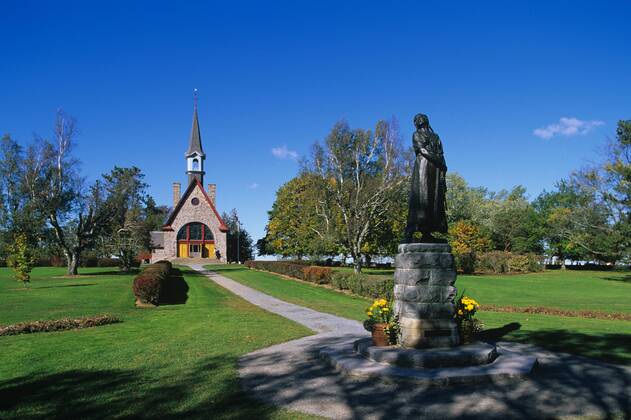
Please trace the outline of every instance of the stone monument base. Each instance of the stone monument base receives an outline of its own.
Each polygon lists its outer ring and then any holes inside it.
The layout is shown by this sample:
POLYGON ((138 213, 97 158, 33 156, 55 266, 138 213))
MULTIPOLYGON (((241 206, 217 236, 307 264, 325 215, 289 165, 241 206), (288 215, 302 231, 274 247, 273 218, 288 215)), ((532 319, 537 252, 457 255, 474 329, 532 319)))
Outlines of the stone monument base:
POLYGON ((454 259, 449 245, 445 243, 413 243, 399 245, 398 252, 395 258, 394 291, 394 310, 399 316, 401 331, 401 346, 409 348, 423 348, 457 346, 460 342, 457 324, 454 320, 455 306, 454 301, 457 291, 454 285, 456 278, 454 259))

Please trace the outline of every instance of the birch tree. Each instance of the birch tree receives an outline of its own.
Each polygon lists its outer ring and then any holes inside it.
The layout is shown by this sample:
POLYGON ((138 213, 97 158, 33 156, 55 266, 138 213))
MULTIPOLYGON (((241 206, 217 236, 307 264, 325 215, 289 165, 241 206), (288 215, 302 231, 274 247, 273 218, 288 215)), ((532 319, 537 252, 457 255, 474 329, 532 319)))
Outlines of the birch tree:
POLYGON ((391 192, 406 181, 405 172, 405 160, 402 151, 398 126, 395 120, 378 122, 374 132, 362 129, 351 129, 346 121, 336 123, 322 145, 315 143, 311 158, 306 169, 320 178, 322 187, 318 199, 320 204, 318 210, 325 226, 329 226, 336 231, 335 237, 343 251, 351 256, 355 273, 362 272, 362 249, 369 236, 386 220, 385 215, 392 210, 391 192))
POLYGON ((56 117, 53 140, 39 139, 28 148, 25 164, 26 180, 33 203, 50 226, 52 232, 51 239, 60 248, 67 260, 68 275, 77 275, 83 251, 91 247, 108 220, 103 204, 103 188, 98 180, 92 187, 86 189, 78 171, 79 163, 71 154, 76 132, 74 119, 59 111, 56 117))

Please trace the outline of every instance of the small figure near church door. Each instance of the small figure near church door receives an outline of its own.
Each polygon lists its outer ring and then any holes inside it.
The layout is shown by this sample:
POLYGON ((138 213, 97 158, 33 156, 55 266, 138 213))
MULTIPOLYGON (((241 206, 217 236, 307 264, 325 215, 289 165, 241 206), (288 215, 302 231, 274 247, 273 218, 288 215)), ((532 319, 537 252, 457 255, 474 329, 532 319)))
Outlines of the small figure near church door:
POLYGON ((443 153, 442 143, 439 137, 430 126, 428 117, 423 114, 417 114, 414 118, 416 130, 413 136, 413 145, 416 156, 413 169, 409 202, 409 210, 406 231, 406 242, 414 242, 413 236, 415 232, 422 232, 421 242, 436 242, 431 234, 435 232, 448 233, 446 214, 446 176, 447 168, 443 153))

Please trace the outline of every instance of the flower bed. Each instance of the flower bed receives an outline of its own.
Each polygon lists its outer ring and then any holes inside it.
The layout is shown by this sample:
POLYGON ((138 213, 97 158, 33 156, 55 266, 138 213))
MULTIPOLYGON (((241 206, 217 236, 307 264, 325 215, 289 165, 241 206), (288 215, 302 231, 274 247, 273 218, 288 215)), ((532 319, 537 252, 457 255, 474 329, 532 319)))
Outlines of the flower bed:
POLYGON ((53 320, 26 322, 5 326, 0 326, 0 336, 4 336, 30 333, 59 331, 94 327, 122 322, 118 317, 106 314, 92 317, 70 318, 65 318, 57 320, 53 320))

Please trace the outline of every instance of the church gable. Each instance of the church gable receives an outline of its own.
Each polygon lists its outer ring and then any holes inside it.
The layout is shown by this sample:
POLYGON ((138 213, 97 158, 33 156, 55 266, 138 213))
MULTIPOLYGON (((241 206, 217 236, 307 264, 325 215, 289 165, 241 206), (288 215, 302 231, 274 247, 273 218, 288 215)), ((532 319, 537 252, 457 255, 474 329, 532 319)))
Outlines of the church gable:
POLYGON ((191 222, 201 222, 206 224, 213 230, 217 230, 223 232, 227 232, 227 228, 216 209, 212 201, 204 189, 201 183, 196 179, 192 179, 188 187, 173 210, 162 230, 173 230, 177 231, 177 227, 182 226, 191 222))
POLYGON ((218 262, 226 262, 227 248, 227 233, 228 229, 215 208, 216 184, 209 184, 206 191, 203 186, 205 153, 202 147, 197 110, 197 101, 195 100, 192 129, 188 148, 185 154, 188 185, 184 193, 180 194, 180 182, 173 182, 173 208, 161 230, 156 232, 151 232, 152 248, 152 255, 151 260, 155 262, 163 259, 172 260, 176 258, 194 259, 200 258, 218 262))

